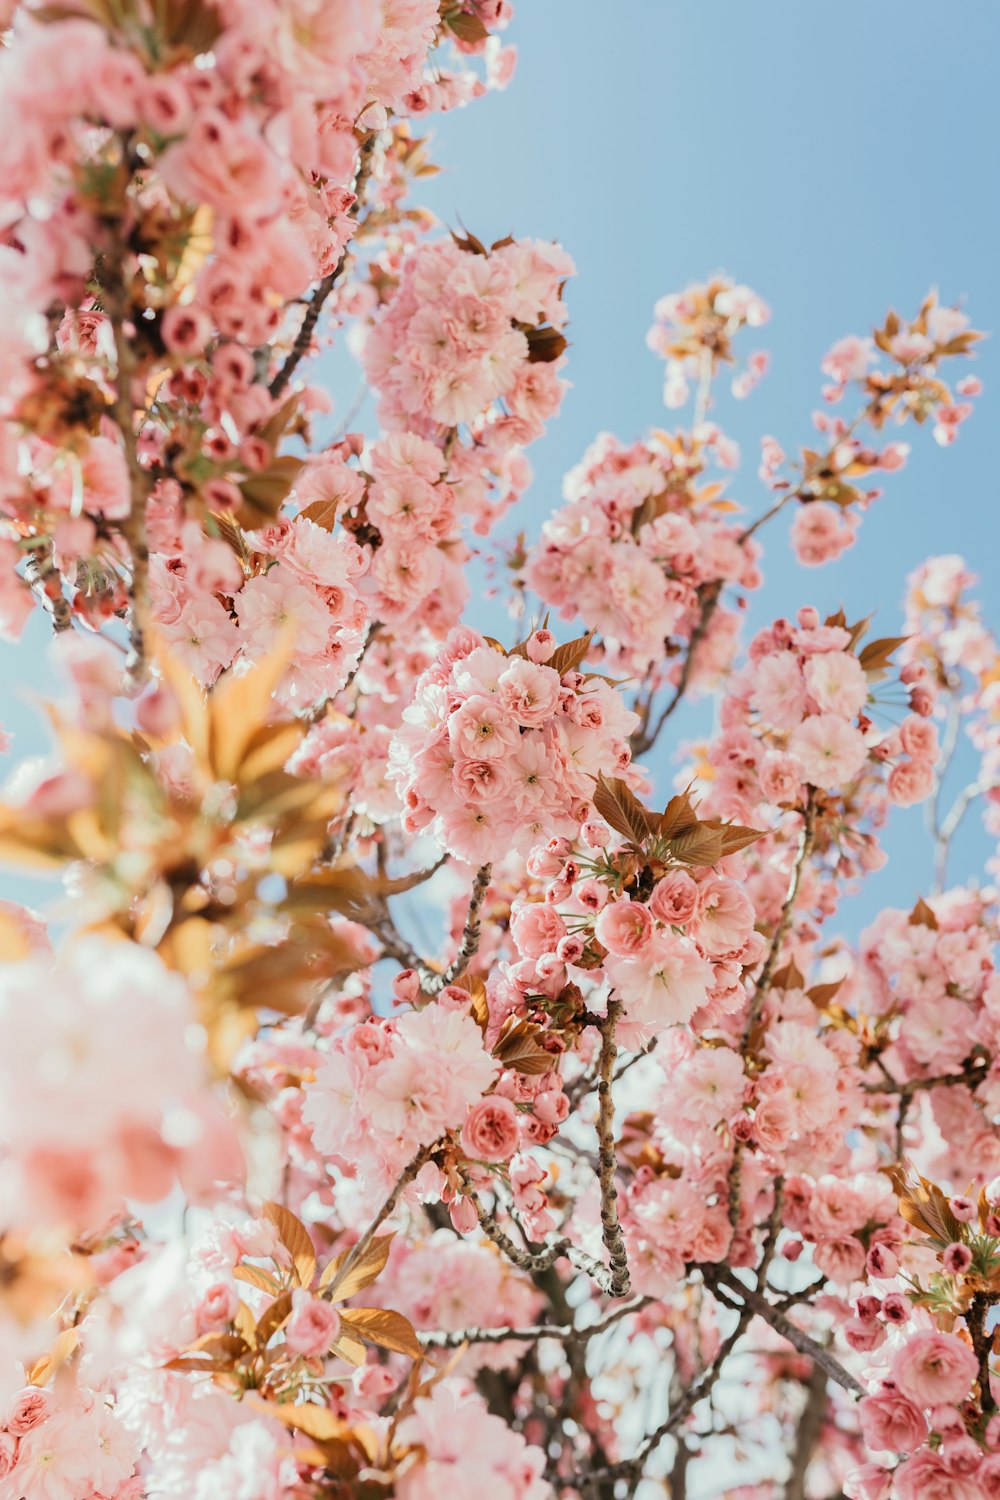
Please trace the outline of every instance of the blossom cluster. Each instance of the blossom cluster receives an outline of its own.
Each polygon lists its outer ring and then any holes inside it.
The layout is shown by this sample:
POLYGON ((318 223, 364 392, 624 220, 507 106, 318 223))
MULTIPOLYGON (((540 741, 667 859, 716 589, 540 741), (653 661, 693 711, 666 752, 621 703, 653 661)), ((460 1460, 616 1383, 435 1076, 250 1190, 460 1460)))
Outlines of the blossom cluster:
POLYGON ((589 817, 598 773, 629 774, 631 755, 628 739, 638 721, 609 682, 579 672, 587 641, 567 659, 549 631, 536 631, 510 655, 471 629, 452 632, 430 668, 420 678, 390 748, 390 769, 404 806, 403 823, 409 832, 430 828, 443 848, 475 866, 488 863, 513 847, 525 853, 551 836, 572 836, 589 817))
POLYGON ((422 245, 378 276, 390 275, 393 285, 364 342, 363 361, 368 380, 379 393, 379 416, 386 428, 435 440, 443 447, 458 512, 473 518, 475 529, 482 534, 530 483, 530 472, 521 450, 540 436, 561 403, 565 383, 559 378, 567 310, 562 298, 563 283, 575 272, 572 260, 557 244, 509 238, 488 249, 472 236, 422 245))
MULTIPOLYGON (((540 542, 530 550, 520 575, 522 582, 565 619, 581 618, 600 634, 604 657, 612 670, 643 675, 660 669, 664 657, 678 657, 696 629, 705 592, 733 588, 750 590, 760 586, 759 546, 726 518, 734 503, 720 496, 721 484, 700 482, 710 459, 728 468, 736 461, 730 444, 713 424, 703 423, 690 438, 662 433, 627 447, 608 435, 600 437, 564 482, 567 504, 542 524, 540 542)), ((711 678, 729 663, 735 644, 736 617, 719 607, 698 644, 696 680, 711 678)))

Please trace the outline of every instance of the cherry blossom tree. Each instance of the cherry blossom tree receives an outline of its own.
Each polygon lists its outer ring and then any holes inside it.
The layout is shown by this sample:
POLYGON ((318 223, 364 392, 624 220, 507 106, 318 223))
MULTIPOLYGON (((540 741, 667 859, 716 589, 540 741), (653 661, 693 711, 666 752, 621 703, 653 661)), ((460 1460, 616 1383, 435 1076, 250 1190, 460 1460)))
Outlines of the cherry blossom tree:
POLYGON ((509 0, 25 0, 8 11, 0 69, 0 628, 11 641, 44 610, 66 699, 49 705, 52 758, 15 765, 0 804, 0 856, 65 882, 49 919, 11 901, 0 907, 0 1487, 1 1500, 598 1499, 713 1493, 734 1500, 974 1500, 1000 1496, 1000 1383, 991 1363, 1000 1287, 1000 993, 994 877, 951 885, 950 842, 972 809, 1000 836, 1000 654, 960 557, 930 558, 912 577, 894 637, 819 603, 740 638, 768 536, 785 532, 808 570, 860 543, 864 514, 918 443, 954 441, 980 390, 968 317, 936 296, 829 350, 811 447, 763 437, 759 470, 730 493, 740 454, 714 418, 721 383, 746 398, 767 371, 762 297, 721 274, 658 302, 648 344, 665 361, 665 429, 598 438, 567 475, 563 501, 504 557, 509 633, 486 636, 470 565, 532 479, 528 451, 561 405, 573 260, 561 246, 515 234, 491 245, 437 223, 418 201, 433 166, 423 116, 468 105, 513 77, 509 0), (859 942, 837 935, 838 904, 883 863, 882 827, 922 802, 937 879, 910 910, 871 910, 859 942), (316 356, 332 342, 358 361, 378 411, 371 431, 331 430, 316 356), (674 711, 696 696, 714 700, 714 728, 701 744, 677 744, 674 711), (955 798, 947 774, 957 754, 976 768, 955 798))

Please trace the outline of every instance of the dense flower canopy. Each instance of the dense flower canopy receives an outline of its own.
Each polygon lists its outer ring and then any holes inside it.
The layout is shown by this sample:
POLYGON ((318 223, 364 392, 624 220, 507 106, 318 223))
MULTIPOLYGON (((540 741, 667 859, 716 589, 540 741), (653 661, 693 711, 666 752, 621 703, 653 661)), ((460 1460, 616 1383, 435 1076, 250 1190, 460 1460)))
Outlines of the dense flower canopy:
POLYGON ((414 197, 434 166, 421 121, 512 81, 509 0, 25 0, 5 9, 0 82, 0 633, 16 641, 35 612, 47 614, 66 700, 50 707, 52 758, 15 762, 0 802, 0 856, 65 882, 50 919, 12 901, 0 905, 0 1500, 438 1500, 680 1496, 697 1468, 730 1500, 1000 1500, 1000 1377, 991 1359, 1000 1286, 1000 988, 995 860, 980 883, 949 885, 949 844, 970 807, 1000 835, 1000 657, 962 558, 932 557, 909 578, 905 617, 888 638, 818 602, 743 638, 741 611, 763 584, 764 539, 785 527, 802 567, 817 569, 861 541, 863 516, 918 442, 952 443, 980 391, 968 316, 937 297, 827 351, 813 443, 792 455, 769 435, 737 501, 738 449, 713 417, 722 381, 742 400, 767 373, 765 301, 722 274, 659 300, 647 342, 663 362, 668 429, 598 437, 567 474, 562 504, 525 529, 504 570, 512 625, 504 642, 484 633, 472 563, 531 482, 530 450, 562 403, 574 264, 562 246, 519 233, 492 244, 439 225, 414 197), (838 906, 882 865, 885 821, 925 806, 938 879, 909 910, 871 908, 859 942, 837 935, 838 906), (356 360, 376 398, 373 431, 323 430, 331 401, 311 362, 331 341, 356 360), (672 714, 694 695, 714 698, 714 729, 698 744, 670 743, 672 714), (976 774, 950 806, 941 784, 964 739, 976 774))

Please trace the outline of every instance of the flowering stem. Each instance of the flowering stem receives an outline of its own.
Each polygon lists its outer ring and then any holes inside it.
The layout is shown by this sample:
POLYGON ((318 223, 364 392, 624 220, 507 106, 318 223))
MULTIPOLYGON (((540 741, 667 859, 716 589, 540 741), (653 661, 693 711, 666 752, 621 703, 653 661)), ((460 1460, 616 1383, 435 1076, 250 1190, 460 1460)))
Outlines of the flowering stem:
POLYGON ((803 824, 797 853, 786 896, 765 962, 756 983, 749 1007, 743 1034, 743 1050, 746 1051, 777 968, 783 943, 790 929, 805 867, 814 845, 817 810, 815 790, 810 787, 803 815, 803 824))
POLYGON ((816 1362, 806 1388, 806 1400, 798 1422, 794 1451, 791 1460, 791 1472, 784 1488, 784 1500, 806 1500, 805 1481, 810 1462, 821 1432, 827 1403, 827 1375, 823 1368, 816 1362))
POLYGON ((673 1434, 694 1409, 711 1391, 722 1372, 723 1365, 744 1333, 754 1314, 748 1307, 741 1309, 736 1326, 720 1346, 712 1363, 700 1380, 689 1387, 674 1405, 664 1422, 644 1439, 633 1458, 560 1481, 584 1492, 594 1480, 624 1478, 638 1481, 648 1459, 665 1438, 673 1434))

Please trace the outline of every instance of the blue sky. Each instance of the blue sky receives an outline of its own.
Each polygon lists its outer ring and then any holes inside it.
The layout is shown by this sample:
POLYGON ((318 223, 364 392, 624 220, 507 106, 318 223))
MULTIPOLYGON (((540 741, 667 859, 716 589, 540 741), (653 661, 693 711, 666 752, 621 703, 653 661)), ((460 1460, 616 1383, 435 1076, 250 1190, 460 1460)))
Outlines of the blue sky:
MULTIPOLYGON (((509 232, 558 239, 572 252, 579 272, 567 292, 571 315, 568 394, 561 415, 531 452, 536 483, 502 529, 534 534, 559 499, 562 475, 601 429, 629 439, 672 420, 661 404, 662 365, 643 344, 655 298, 721 268, 756 288, 773 307, 773 319, 758 340, 773 352, 772 373, 747 403, 721 400, 715 414, 743 447, 744 467, 730 491, 753 513, 767 503, 755 474, 760 433, 773 433, 791 451, 808 438, 820 387, 819 358, 838 336, 864 331, 892 305, 907 313, 933 284, 947 301, 963 298, 976 326, 1000 331, 1000 214, 994 185, 1000 106, 994 73, 1000 40, 1000 7, 959 0, 945 10, 924 0, 842 0, 836 7, 777 0, 755 5, 698 0, 522 0, 507 38, 519 47, 518 72, 510 88, 433 123, 434 157, 446 170, 420 184, 420 194, 449 226, 462 222, 487 241, 509 232)), ((860 615, 876 608, 879 633, 896 633, 905 573, 927 554, 958 550, 980 571, 989 614, 997 621, 997 478, 992 455, 1000 390, 1000 345, 983 344, 976 368, 987 388, 957 445, 945 452, 920 431, 908 469, 889 478, 886 497, 867 515, 858 544, 836 566, 806 571, 794 566, 783 521, 765 535, 767 587, 752 607, 757 622, 810 602, 860 615)), ((7 691, 0 721, 15 734, 15 755, 43 749, 46 735, 22 697, 44 680, 44 626, 37 621, 20 647, 0 647, 7 691)), ((893 863, 866 888, 865 902, 909 903, 928 876, 919 811, 897 814, 886 841, 893 863)), ((655 767, 665 783, 676 741, 705 726, 705 713, 678 717, 655 767)), ((972 818, 954 871, 973 871, 986 848, 972 818)), ((341 413, 350 405, 355 380, 333 359, 327 365, 341 413)), ((21 882, 0 877, 0 889, 13 895, 21 882)))
MULTIPOLYGON (((975 326, 1000 333, 1000 217, 994 183, 1000 107, 995 72, 1000 40, 1000 8, 962 0, 944 10, 923 0, 846 0, 834 7, 783 0, 751 5, 704 0, 627 0, 611 10, 598 0, 521 0, 508 35, 519 51, 518 71, 509 90, 435 123, 433 156, 446 169, 422 195, 448 225, 464 224, 486 241, 510 232, 559 239, 575 257, 579 275, 568 285, 571 392, 545 438, 531 449, 536 483, 502 529, 534 534, 559 499, 562 475, 601 429, 628 439, 675 420, 661 403, 662 364, 643 343, 656 297, 721 269, 750 284, 772 305, 772 322, 745 346, 771 349, 772 371, 747 402, 720 399, 714 414, 741 444, 744 465, 729 491, 754 515, 767 504, 756 475, 759 435, 771 432, 791 453, 808 440, 822 382, 818 361, 837 337, 867 330, 891 306, 913 313, 931 286, 948 302, 963 300, 975 326)), ((1000 349, 995 339, 983 344, 974 368, 987 387, 956 445, 943 451, 926 430, 907 432, 913 449, 907 469, 887 478, 885 497, 865 516, 858 543, 835 565, 804 571, 791 556, 784 517, 764 534, 766 587, 754 600, 750 618, 758 624, 807 602, 857 618, 875 609, 878 634, 897 634, 906 574, 928 554, 960 551, 980 574, 988 618, 1000 625, 996 463, 1000 349)), ((844 913, 851 928, 877 903, 909 904, 930 878, 920 810, 897 811, 885 840, 892 862, 844 913)), ((953 875, 979 868, 987 847, 974 816, 954 849, 953 875)), ((705 726, 705 712, 676 716, 655 768, 665 782, 676 742, 705 726)))

